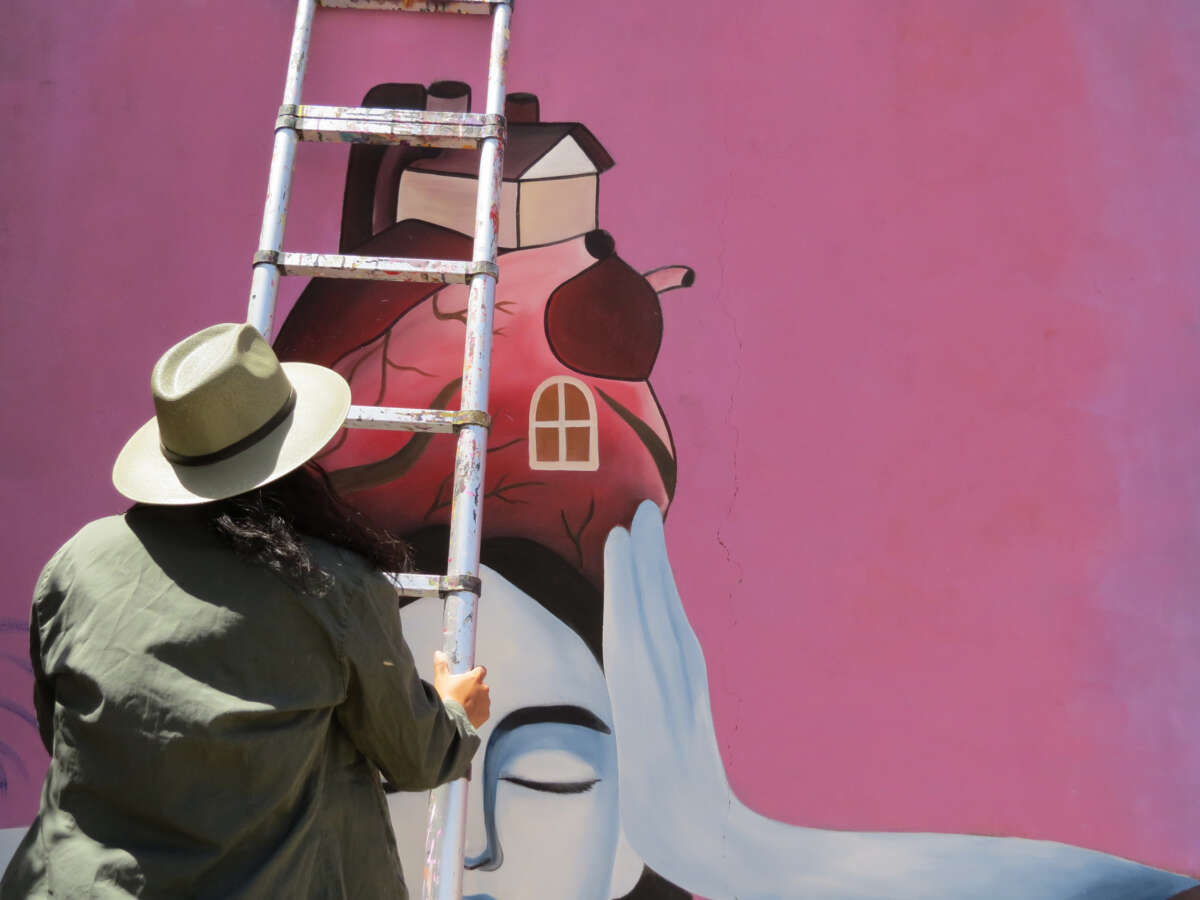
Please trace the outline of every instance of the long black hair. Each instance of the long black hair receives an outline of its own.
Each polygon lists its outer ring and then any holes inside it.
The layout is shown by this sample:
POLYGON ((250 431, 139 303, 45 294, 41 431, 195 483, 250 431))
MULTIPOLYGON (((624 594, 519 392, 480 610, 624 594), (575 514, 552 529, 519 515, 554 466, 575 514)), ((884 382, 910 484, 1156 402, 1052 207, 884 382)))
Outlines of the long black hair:
POLYGON ((206 505, 211 526, 242 558, 264 566, 304 593, 320 597, 332 586, 332 577, 318 566, 302 536, 316 537, 356 552, 382 572, 408 571, 412 563, 408 544, 374 525, 364 514, 350 506, 337 492, 324 469, 313 461, 282 478, 250 491, 206 505))

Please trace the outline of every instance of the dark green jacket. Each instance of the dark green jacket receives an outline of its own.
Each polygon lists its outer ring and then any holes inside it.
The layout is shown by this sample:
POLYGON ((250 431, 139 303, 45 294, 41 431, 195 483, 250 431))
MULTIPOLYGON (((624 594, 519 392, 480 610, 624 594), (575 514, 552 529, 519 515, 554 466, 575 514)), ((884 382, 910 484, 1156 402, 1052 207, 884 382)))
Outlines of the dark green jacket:
POLYGON ((53 557, 36 584, 31 631, 38 719, 51 760, 40 812, 4 876, 0 897, 113 898, 406 898, 379 773, 402 790, 423 790, 463 775, 480 741, 460 705, 444 704, 418 676, 401 632, 394 589, 357 555, 313 539, 309 547, 336 585, 324 599, 305 597, 266 570, 238 559, 205 525, 194 508, 142 507, 87 525, 53 557))

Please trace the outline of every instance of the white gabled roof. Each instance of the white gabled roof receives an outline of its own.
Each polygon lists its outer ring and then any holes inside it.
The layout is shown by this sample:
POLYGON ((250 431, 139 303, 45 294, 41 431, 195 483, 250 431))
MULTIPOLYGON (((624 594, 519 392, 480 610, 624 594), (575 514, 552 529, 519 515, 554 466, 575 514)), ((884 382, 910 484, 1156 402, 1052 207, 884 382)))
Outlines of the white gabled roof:
POLYGON ((568 135, 561 140, 547 153, 522 174, 521 180, 529 180, 597 173, 597 167, 583 150, 575 139, 568 135))

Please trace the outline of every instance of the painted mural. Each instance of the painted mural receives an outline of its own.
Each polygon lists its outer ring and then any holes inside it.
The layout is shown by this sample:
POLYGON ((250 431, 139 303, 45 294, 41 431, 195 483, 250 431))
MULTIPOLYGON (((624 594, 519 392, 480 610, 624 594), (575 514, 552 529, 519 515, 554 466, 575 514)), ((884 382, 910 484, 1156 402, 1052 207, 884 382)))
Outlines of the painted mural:
MULTIPOLYGON (((497 706, 473 782, 468 890, 476 899, 549 896, 936 896, 1007 869, 1007 884, 974 896, 1161 896, 1181 885, 1159 869, 1200 877, 1200 720, 1193 713, 1199 676, 1200 372, 1195 215, 1200 206, 1200 3, 1111 0, 853 0, 783 4, 521 2, 515 14, 509 83, 539 94, 513 97, 492 407, 481 645, 497 706)), ((161 348, 212 322, 242 320, 294 7, 292 0, 92 3, 0 3, 0 108, 7 120, 0 241, 4 304, 0 502, 8 513, 0 601, 0 866, 35 814, 47 759, 33 720, 26 626, 30 593, 41 564, 84 522, 125 508, 108 483, 111 458, 149 415, 145 378, 161 348)), ((356 147, 302 146, 285 247, 310 252, 342 248, 466 257, 470 156, 356 147)), ((465 291, 313 281, 283 326, 279 345, 352 374, 357 401, 455 406, 465 291)), ((460 108, 469 92, 451 76, 482 83, 486 21, 320 8, 304 96, 306 102, 374 104, 460 108)), ((443 567, 449 439, 355 432, 324 459, 359 503, 411 538, 427 571, 443 567)), ((402 613, 419 656, 436 644, 437 603, 414 601, 402 613)), ((392 796, 406 869, 419 878, 409 813, 423 798, 392 796)), ((304 285, 283 281, 281 318, 304 285)))
MULTIPOLYGON (((486 486, 484 562, 478 659, 487 665, 495 700, 472 782, 465 893, 475 900, 518 898, 830 898, 1029 898, 1033 900, 1165 900, 1197 887, 1192 879, 1078 847, 1012 837, 816 829, 775 821, 743 805, 730 788, 716 737, 703 649, 689 623, 668 554, 663 522, 677 490, 701 489, 677 480, 675 449, 666 415, 649 381, 663 337, 663 295, 695 283, 694 269, 671 259, 642 272, 626 263, 600 218, 601 175, 614 165, 604 145, 581 122, 543 121, 536 96, 514 93, 508 103, 509 141, 505 159, 486 486)), ((313 280, 282 325, 275 345, 281 358, 323 363, 344 373, 359 404, 456 408, 467 288, 313 280)), ((474 152, 355 147, 350 151, 339 249, 367 255, 469 259, 478 159, 474 152)), ((344 431, 320 459, 341 489, 373 518, 414 542, 422 570, 441 570, 446 550, 453 443, 426 435, 344 431)), ((460 82, 384 84, 369 91, 363 105, 467 110, 471 92, 460 82)), ((390 800, 402 859, 412 879, 421 869, 425 796, 396 794, 390 800)), ((418 661, 440 646, 440 602, 428 599, 406 603, 401 614, 418 661)))

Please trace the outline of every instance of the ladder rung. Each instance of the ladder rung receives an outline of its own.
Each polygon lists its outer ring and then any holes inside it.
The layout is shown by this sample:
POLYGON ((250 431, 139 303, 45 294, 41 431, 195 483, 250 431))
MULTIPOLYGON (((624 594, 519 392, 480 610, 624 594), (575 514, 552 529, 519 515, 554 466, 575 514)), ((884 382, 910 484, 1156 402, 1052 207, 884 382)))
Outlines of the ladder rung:
POLYGON ((330 278, 439 283, 468 283, 475 274, 497 276, 499 267, 487 261, 440 260, 311 253, 259 250, 252 259, 255 265, 266 263, 276 266, 281 275, 330 278))
POLYGON ((438 410, 354 405, 349 408, 345 423, 346 427, 368 429, 406 431, 428 433, 452 433, 463 425, 477 425, 487 428, 491 423, 490 415, 481 410, 438 410))
POLYGON ((280 108, 276 128, 294 128, 301 140, 323 142, 397 144, 437 148, 472 149, 488 138, 503 138, 504 117, 490 114, 374 108, 302 105, 285 105, 280 108))
POLYGON ((511 0, 320 0, 320 5, 331 8, 365 9, 374 10, 390 10, 476 14, 489 14, 492 6, 502 2, 511 2, 511 0))
POLYGON ((467 592, 479 595, 481 586, 480 579, 469 575, 447 576, 418 573, 387 573, 386 577, 394 585, 401 596, 418 597, 441 596, 455 592, 467 592))

